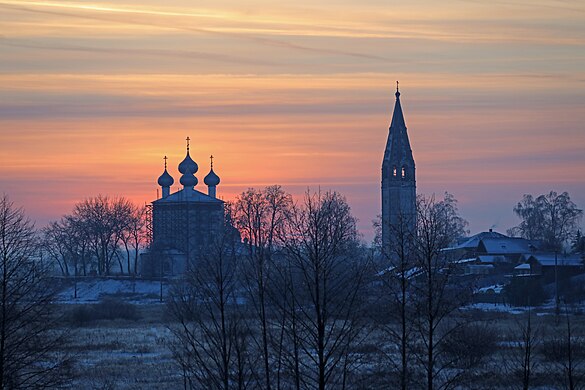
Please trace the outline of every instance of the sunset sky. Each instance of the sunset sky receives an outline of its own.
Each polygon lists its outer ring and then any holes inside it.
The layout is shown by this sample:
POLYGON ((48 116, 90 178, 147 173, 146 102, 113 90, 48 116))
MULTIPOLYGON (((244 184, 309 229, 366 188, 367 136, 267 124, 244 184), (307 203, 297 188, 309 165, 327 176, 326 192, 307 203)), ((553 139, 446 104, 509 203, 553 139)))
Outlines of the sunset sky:
POLYGON ((482 1, 301 0, 290 2, 259 0, 185 0, 55 1, 0 0, 0 193, 5 193, 41 225, 70 211, 75 202, 100 193, 125 196, 140 204, 156 199, 156 179, 162 172, 164 155, 169 156, 169 171, 178 187, 177 165, 185 154, 185 137, 191 136, 192 156, 200 166, 198 190, 207 192, 202 182, 209 169, 209 154, 215 155, 215 170, 221 178, 218 195, 229 201, 246 188, 278 184, 298 197, 307 189, 337 190, 346 196, 367 242, 372 238, 371 222, 380 211, 380 168, 394 101, 395 81, 400 80, 402 104, 417 167, 418 193, 453 193, 473 233, 493 228, 501 232, 518 223, 511 210, 524 193, 569 192, 575 204, 585 209, 585 2, 528 0, 482 1))

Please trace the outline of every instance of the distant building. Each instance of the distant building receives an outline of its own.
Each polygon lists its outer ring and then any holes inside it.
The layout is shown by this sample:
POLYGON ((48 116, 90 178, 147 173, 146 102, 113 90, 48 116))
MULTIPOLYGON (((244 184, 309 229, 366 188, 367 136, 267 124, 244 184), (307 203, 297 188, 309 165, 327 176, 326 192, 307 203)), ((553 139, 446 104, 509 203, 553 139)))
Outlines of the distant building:
POLYGON ((487 275, 492 275, 496 274, 502 276, 511 275, 515 266, 519 264, 525 255, 533 253, 539 250, 539 243, 521 238, 509 237, 500 233, 491 230, 479 233, 471 237, 466 238, 456 245, 443 250, 451 259, 461 259, 456 262, 462 265, 464 274, 487 275))
POLYGON ((495 280, 502 283, 511 276, 534 276, 543 277, 543 283, 552 282, 556 271, 563 279, 585 272, 583 260, 579 255, 559 254, 543 251, 541 242, 537 240, 532 240, 516 237, 509 237, 491 230, 487 232, 482 232, 466 239, 453 247, 444 249, 450 258, 456 259, 463 274, 470 275, 484 275, 499 276, 499 278, 484 280, 489 283, 495 280))
POLYGON ((583 261, 579 255, 562 254, 546 253, 535 253, 533 254, 525 254, 522 258, 522 263, 515 267, 515 274, 524 275, 533 275, 537 276, 542 275, 545 282, 550 282, 554 281, 556 267, 560 280, 583 273, 584 269, 583 261))
POLYGON ((534 253, 540 250, 540 242, 528 240, 523 238, 509 237, 500 233, 491 230, 479 233, 471 237, 465 239, 458 244, 450 248, 444 250, 449 253, 451 258, 464 259, 478 258, 484 263, 505 263, 516 264, 522 260, 522 256, 526 254, 534 253))
POLYGON ((152 240, 149 251, 142 258, 142 273, 147 276, 170 275, 175 275, 183 273, 190 267, 195 265, 198 256, 206 253, 216 238, 221 234, 224 224, 224 202, 217 198, 217 187, 220 183, 220 179, 213 169, 213 156, 211 156, 210 171, 204 179, 204 183, 207 187, 207 195, 195 189, 198 183, 198 179, 195 175, 198 171, 198 165, 190 156, 189 138, 187 138, 187 149, 185 158, 178 166, 178 170, 183 175, 179 178, 183 188, 173 193, 171 191, 174 180, 167 170, 167 159, 165 155, 165 166, 163 174, 158 178, 158 183, 162 190, 160 198, 152 202, 152 240))
POLYGON ((381 190, 382 208, 382 242, 384 251, 388 251, 396 241, 398 234, 414 234, 416 222, 416 187, 415 164, 408 136, 400 101, 400 95, 397 82, 396 100, 383 159, 382 168, 381 190))

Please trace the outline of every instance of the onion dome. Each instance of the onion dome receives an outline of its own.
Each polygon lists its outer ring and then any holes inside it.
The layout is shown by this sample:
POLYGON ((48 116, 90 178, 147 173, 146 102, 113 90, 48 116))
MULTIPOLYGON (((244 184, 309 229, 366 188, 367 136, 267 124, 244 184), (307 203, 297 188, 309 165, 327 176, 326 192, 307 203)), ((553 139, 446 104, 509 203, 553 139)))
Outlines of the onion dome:
POLYGON ((165 163, 164 164, 164 171, 162 175, 158 178, 158 182, 159 186, 164 187, 170 187, 174 184, 174 180, 167 170, 167 156, 165 156, 164 159, 165 163))
POLYGON ((185 174, 189 173, 193 174, 197 172, 198 170, 198 165, 190 156, 188 151, 187 154, 184 160, 179 164, 178 169, 180 173, 185 174))
POLYGON ((204 183, 208 186, 215 186, 219 185, 220 181, 220 179, 217 175, 213 170, 213 156, 210 157, 211 161, 211 167, 210 172, 206 175, 204 179, 204 183))
POLYGON ((170 174, 168 173, 166 169, 165 169, 162 175, 158 178, 158 182, 159 186, 164 187, 170 187, 174 184, 174 180, 170 174))
POLYGON ((191 173, 193 174, 197 172, 198 170, 198 166, 196 162, 190 157, 189 148, 190 150, 189 143, 190 139, 191 138, 187 137, 187 152, 186 156, 183 161, 179 164, 178 169, 181 174, 191 173))
POLYGON ((191 173, 186 173, 182 175, 180 179, 180 183, 185 187, 193 187, 197 185, 198 181, 196 177, 191 173))
POLYGON ((215 173, 212 168, 206 177, 205 175, 204 182, 207 186, 217 186, 220 182, 220 178, 215 173))

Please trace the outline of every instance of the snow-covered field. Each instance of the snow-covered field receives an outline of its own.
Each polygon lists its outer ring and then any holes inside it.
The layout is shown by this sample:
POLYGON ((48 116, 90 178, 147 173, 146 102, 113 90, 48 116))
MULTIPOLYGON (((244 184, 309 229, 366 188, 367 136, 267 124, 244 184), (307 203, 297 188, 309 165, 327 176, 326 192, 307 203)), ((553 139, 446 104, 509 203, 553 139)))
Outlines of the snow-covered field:
MULTIPOLYGON (((121 301, 134 307, 139 314, 137 320, 93 320, 75 325, 71 332, 71 343, 66 347, 74 356, 75 376, 71 388, 80 389, 169 389, 183 388, 183 378, 181 370, 174 360, 168 344, 174 339, 168 327, 172 325, 165 311, 165 305, 160 303, 161 283, 155 280, 94 278, 77 281, 77 298, 74 298, 75 286, 69 281, 64 282, 57 301, 64 314, 72 313, 79 308, 96 308, 95 304, 107 298, 114 298, 114 302, 121 301)), ((476 312, 485 320, 498 319, 493 323, 498 335, 497 350, 483 368, 491 386, 474 385, 473 389, 507 389, 507 386, 495 386, 501 369, 499 360, 508 358, 511 349, 518 344, 517 328, 528 309, 490 303, 475 303, 464 308, 472 313, 476 312)), ((531 308, 533 314, 540 317, 537 322, 552 329, 565 329, 554 324, 554 317, 547 314, 554 314, 554 302, 548 302, 543 307, 531 308)), ((382 332, 373 332, 359 351, 365 354, 374 353, 379 346, 389 342, 382 332)), ((577 316, 573 319, 576 332, 582 335, 585 328, 585 318, 577 316)), ((548 373, 543 370, 537 370, 538 382, 547 383, 548 373)), ((167 296, 169 288, 168 283, 163 283, 163 299, 167 296)), ((484 379, 478 377, 476 383, 484 383, 484 379)), ((544 362, 539 356, 539 365, 544 362)), ((537 389, 551 389, 545 386, 537 389)))
POLYGON ((170 332, 163 323, 146 323, 141 321, 133 322, 109 321, 75 329, 72 334, 72 342, 69 348, 73 353, 76 361, 75 366, 76 375, 71 388, 82 389, 129 389, 136 390, 140 389, 151 390, 165 388, 169 389, 182 388, 181 372, 175 364, 167 344, 170 337, 170 332))

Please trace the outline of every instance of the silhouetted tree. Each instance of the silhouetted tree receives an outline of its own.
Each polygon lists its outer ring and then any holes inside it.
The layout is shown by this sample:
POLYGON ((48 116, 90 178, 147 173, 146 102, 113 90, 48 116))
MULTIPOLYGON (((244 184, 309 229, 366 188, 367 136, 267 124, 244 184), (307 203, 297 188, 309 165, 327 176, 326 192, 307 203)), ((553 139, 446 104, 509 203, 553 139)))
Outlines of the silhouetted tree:
MULTIPOLYGON (((114 261, 118 255, 119 247, 123 233, 129 225, 132 218, 134 207, 131 202, 124 198, 112 198, 108 196, 98 195, 97 197, 89 198, 75 205, 72 216, 79 222, 78 228, 83 229, 89 242, 89 247, 97 260, 97 272, 101 275, 109 275, 114 261)), ((120 262, 121 271, 123 271, 121 261, 120 262)))
POLYGON ((64 218, 59 221, 50 222, 42 231, 43 248, 45 253, 51 260, 57 264, 63 276, 70 276, 69 264, 72 260, 70 254, 72 250, 71 240, 73 236, 66 219, 64 218))
MULTIPOLYGON (((234 205, 233 219, 245 244, 245 254, 243 258, 245 265, 241 270, 244 278, 244 285, 247 290, 249 302, 255 314, 254 318, 257 322, 257 326, 249 325, 253 329, 258 329, 259 333, 252 332, 252 336, 259 347, 262 360, 264 387, 268 390, 273 386, 271 361, 275 355, 270 347, 275 344, 269 323, 271 319, 269 296, 270 285, 274 270, 274 255, 277 238, 292 205, 292 197, 283 191, 281 187, 276 185, 267 187, 263 190, 256 190, 251 188, 239 195, 234 205)), ((277 355, 275 359, 279 360, 281 356, 277 355)))
POLYGON ((146 208, 133 205, 131 205, 130 214, 127 216, 125 228, 121 232, 120 239, 124 247, 126 254, 127 268, 128 274, 132 273, 136 276, 138 269, 139 252, 146 239, 146 208), (132 268, 131 261, 133 257, 133 266, 132 268))
POLYGON ((70 267, 73 268, 74 283, 74 298, 77 298, 77 278, 79 274, 86 275, 90 244, 86 230, 83 226, 83 222, 73 216, 69 215, 56 222, 52 222, 42 230, 42 243, 43 253, 47 255, 50 259, 58 264, 64 276, 70 276, 70 267))
POLYGON ((560 306, 558 272, 557 261, 558 263, 558 253, 562 251, 564 243, 577 232, 579 219, 582 217, 583 211, 572 202, 568 193, 564 192, 560 195, 553 191, 548 194, 539 196, 535 198, 531 195, 524 195, 523 199, 514 207, 514 211, 522 220, 520 224, 516 227, 511 229, 510 233, 517 233, 525 238, 533 240, 541 240, 547 249, 555 252, 555 298, 557 319, 560 312, 560 306))
POLYGON ((558 252, 562 250, 562 245, 570 238, 576 234, 578 227, 578 223, 583 213, 571 200, 568 193, 564 192, 560 195, 553 191, 549 193, 541 195, 535 198, 527 193, 523 198, 514 208, 515 214, 521 219, 521 223, 509 232, 531 240, 541 240, 544 244, 546 249, 558 252))
POLYGON ((250 341, 247 325, 238 306, 238 301, 241 297, 241 269, 238 263, 236 243, 227 235, 223 235, 215 244, 210 247, 208 252, 198 259, 196 267, 192 267, 181 281, 176 284, 170 295, 168 307, 172 317, 178 322, 169 326, 176 339, 171 345, 176 360, 183 370, 185 378, 185 387, 197 389, 244 389, 248 387, 252 376, 251 371, 258 359, 249 347, 250 341))
POLYGON ((446 193, 443 199, 438 202, 433 196, 429 198, 419 196, 417 200, 417 226, 415 248, 414 290, 413 296, 416 313, 414 323, 418 336, 417 357, 423 368, 426 378, 424 382, 427 389, 446 388, 454 384, 461 371, 446 371, 445 367, 452 363, 442 359, 443 350, 450 334, 456 330, 466 322, 461 315, 455 315, 462 305, 470 301, 472 291, 470 283, 461 281, 456 274, 456 263, 449 258, 444 250, 449 247, 460 237, 464 235, 467 222, 459 216, 456 201, 451 194, 446 193))
POLYGON ((52 311, 52 302, 55 292, 54 284, 48 278, 48 264, 42 261, 33 224, 26 218, 23 210, 14 206, 6 195, 0 198, 0 389, 28 389, 53 388, 64 383, 67 379, 68 370, 70 363, 68 356, 62 352, 66 335, 58 329, 58 319, 52 311))
POLYGON ((386 309, 381 319, 389 318, 388 323, 383 323, 381 328, 388 337, 392 344, 398 348, 400 352, 398 360, 392 350, 389 354, 384 353, 384 348, 379 348, 399 373, 399 387, 404 390, 410 387, 412 380, 411 370, 412 360, 411 352, 413 332, 414 306, 412 297, 413 291, 412 280, 416 273, 415 248, 416 237, 411 228, 411 224, 407 217, 399 216, 398 222, 387 227, 393 240, 387 247, 381 246, 381 217, 377 220, 374 226, 376 230, 375 245, 381 258, 377 275, 382 287, 379 292, 381 296, 377 306, 381 305, 386 309))
POLYGON ((303 356, 301 360, 307 371, 305 375, 308 381, 306 386, 323 390, 327 388, 344 389, 348 384, 348 376, 354 364, 349 355, 363 334, 364 319, 362 309, 368 269, 365 263, 363 248, 359 248, 355 217, 351 215, 349 206, 342 196, 335 192, 319 193, 307 192, 302 204, 294 208, 287 220, 286 235, 283 239, 285 255, 294 275, 299 276, 291 279, 291 297, 294 301, 295 317, 299 346, 303 356))
POLYGON ((521 318, 517 319, 515 325, 510 331, 511 343, 511 347, 508 354, 502 361, 506 374, 502 379, 511 379, 513 388, 519 388, 523 390, 527 390, 534 385, 534 373, 539 366, 539 362, 536 356, 542 341, 542 334, 540 325, 534 323, 534 319, 530 308, 527 313, 521 318))
POLYGON ((574 235, 571 241, 571 248, 573 252, 585 256, 585 237, 582 235, 581 230, 577 230, 577 231, 574 235))
POLYGON ((585 373, 583 367, 585 360, 585 339, 580 335, 576 335, 573 326, 568 308, 566 308, 564 329, 559 332, 555 329, 548 332, 548 338, 544 340, 542 347, 542 353, 546 359, 554 364, 557 368, 552 372, 560 373, 557 384, 563 386, 567 389, 572 390, 584 388, 585 373))

